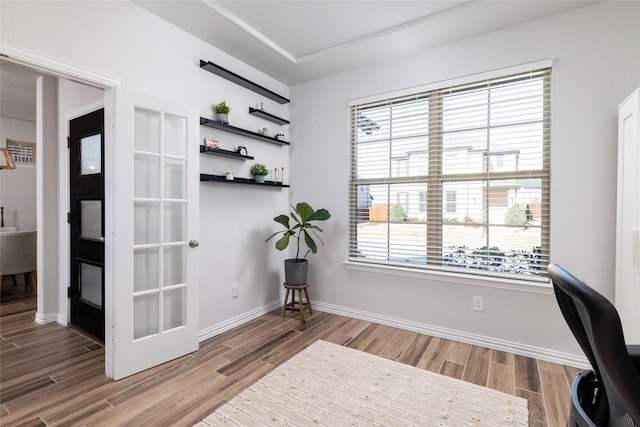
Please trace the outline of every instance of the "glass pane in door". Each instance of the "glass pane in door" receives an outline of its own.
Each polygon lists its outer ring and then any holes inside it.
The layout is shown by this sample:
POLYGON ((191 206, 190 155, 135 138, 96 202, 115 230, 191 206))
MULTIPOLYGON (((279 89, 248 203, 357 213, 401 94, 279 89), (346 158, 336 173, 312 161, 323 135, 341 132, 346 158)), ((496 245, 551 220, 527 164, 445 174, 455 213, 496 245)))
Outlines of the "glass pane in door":
POLYGON ((186 192, 186 163, 184 160, 166 159, 164 165, 164 197, 170 199, 184 199, 186 192))
POLYGON ((134 150, 155 153, 160 153, 161 117, 161 113, 147 110, 136 107, 134 115, 134 150))
POLYGON ((184 326, 186 322, 185 310, 186 296, 186 288, 182 287, 174 289, 168 290, 164 292, 164 298, 163 329, 166 331, 177 327, 184 326))
POLYGON ((185 156, 186 152, 187 128, 187 121, 185 117, 181 117, 169 114, 165 114, 164 139, 165 154, 179 156, 185 156))
POLYGON ((186 283, 185 264, 185 257, 186 245, 180 245, 176 246, 169 246, 164 248, 163 271, 163 282, 164 286, 168 286, 182 284, 186 283))
POLYGON ((134 292, 139 292, 159 288, 159 277, 160 259, 159 250, 157 247, 134 249, 134 292))
POLYGON ((134 245, 157 244, 159 241, 159 202, 136 201, 134 204, 134 245))
POLYGON ((81 138, 79 147, 80 157, 80 175, 101 174, 101 161, 102 163, 101 154, 101 135, 99 134, 81 138))
POLYGON ((159 158, 156 156, 136 154, 134 158, 134 198, 158 198, 160 194, 160 165, 159 158))
POLYGON ((159 332, 159 293, 152 293, 134 297, 134 339, 142 338, 159 332))
POLYGON ((170 242, 180 242, 185 241, 186 237, 185 236, 185 203, 179 202, 165 202, 164 205, 163 232, 163 241, 167 243, 170 242))
POLYGON ((102 238, 102 200, 80 200, 80 238, 98 240, 102 238))
POLYGON ((79 283, 80 299, 99 308, 102 308, 102 268, 97 266, 81 262, 80 261, 79 278, 79 283))

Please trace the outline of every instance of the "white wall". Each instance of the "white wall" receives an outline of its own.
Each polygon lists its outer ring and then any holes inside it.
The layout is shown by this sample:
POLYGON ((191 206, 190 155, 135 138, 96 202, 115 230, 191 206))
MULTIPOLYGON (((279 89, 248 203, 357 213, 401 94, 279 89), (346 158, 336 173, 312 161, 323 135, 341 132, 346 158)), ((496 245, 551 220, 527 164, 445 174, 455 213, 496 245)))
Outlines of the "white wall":
MULTIPOLYGON (((248 114, 248 107, 263 102, 266 110, 284 118, 288 117, 288 105, 281 106, 199 68, 199 59, 210 60, 284 96, 289 97, 288 87, 128 2, 0 2, 0 35, 3 42, 123 81, 127 88, 199 107, 202 116, 212 118, 211 106, 224 99, 232 107, 230 122, 237 126, 256 130, 265 126, 276 128, 248 114)), ((272 218, 288 208, 288 190, 210 183, 200 183, 200 236, 188 236, 201 242, 200 324, 203 331, 279 300, 283 255, 263 242, 273 228, 272 218), (239 284, 240 297, 231 299, 231 286, 234 282, 239 284)), ((271 167, 284 167, 288 175, 288 148, 220 134, 215 134, 224 149, 246 144, 250 154, 271 167)), ((213 160, 200 155, 202 173, 221 173, 231 168, 239 176, 249 176, 248 170, 252 162, 213 160)), ((202 136, 212 137, 213 132, 201 126, 202 136)))
POLYGON ((58 306, 58 286, 66 286, 66 283, 59 283, 59 260, 58 241, 59 237, 58 226, 61 220, 58 211, 59 201, 57 196, 59 171, 57 142, 58 136, 58 79, 50 76, 40 76, 37 80, 36 142, 38 149, 36 153, 36 161, 39 165, 36 170, 36 201, 38 238, 37 244, 38 284, 37 290, 38 296, 37 300, 38 306, 36 314, 36 321, 43 323, 53 320, 58 306))
POLYGON ((506 289, 468 284, 455 278, 445 281, 433 276, 414 277, 349 270, 342 263, 347 257, 348 214, 349 100, 549 58, 555 59, 552 74, 552 107, 551 260, 566 267, 608 297, 613 298, 616 189, 616 125, 617 105, 640 84, 640 2, 606 2, 589 7, 431 49, 393 62, 351 71, 292 87, 291 96, 295 101, 291 111, 291 120, 295 125, 292 137, 297 143, 291 152, 293 201, 306 200, 314 206, 327 208, 334 216, 325 226, 327 246, 311 259, 312 297, 322 306, 339 311, 346 307, 354 313, 407 324, 413 327, 460 334, 461 339, 477 340, 499 346, 516 346, 536 354, 557 352, 578 355, 582 354, 562 319, 551 291, 531 293, 527 285, 506 289), (473 295, 484 296, 485 312, 472 311, 473 295))
MULTIPOLYGON (((36 230, 36 165, 31 165, 16 163, 16 169, 0 171, 0 206, 4 206, 4 214, 5 226, 17 226, 20 231, 36 230)), ((36 143, 36 136, 35 116, 31 122, 29 121, 5 117, 0 117, 0 147, 5 147, 7 139, 36 143)))

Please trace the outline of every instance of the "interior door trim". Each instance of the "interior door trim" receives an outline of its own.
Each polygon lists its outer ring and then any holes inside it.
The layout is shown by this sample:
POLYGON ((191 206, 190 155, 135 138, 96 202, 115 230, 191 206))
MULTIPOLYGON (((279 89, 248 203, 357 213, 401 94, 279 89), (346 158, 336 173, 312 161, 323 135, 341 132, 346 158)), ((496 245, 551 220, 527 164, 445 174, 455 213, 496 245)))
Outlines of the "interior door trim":
POLYGON ((0 53, 6 60, 55 76, 77 81, 104 89, 111 87, 123 86, 124 82, 97 72, 76 66, 67 62, 61 62, 54 58, 42 55, 36 52, 26 50, 14 44, 3 41, 0 47, 0 53))
MULTIPOLYGON (((52 76, 69 79, 84 84, 96 87, 104 90, 105 126, 105 172, 113 178, 113 157, 111 152, 113 145, 113 122, 114 92, 113 88, 124 86, 124 81, 98 73, 65 61, 61 61, 50 56, 46 56, 3 41, 0 45, 0 54, 4 60, 21 65, 52 76)), ((37 286, 37 300, 36 321, 40 323, 56 322, 65 325, 65 315, 58 310, 55 318, 48 316, 44 311, 45 303, 56 302, 66 298, 66 283, 59 280, 59 276, 54 275, 39 262, 38 267, 38 274, 40 278, 50 277, 57 282, 57 291, 51 290, 44 292, 44 286, 37 286)), ((105 310, 105 371, 108 377, 112 371, 113 355, 113 345, 111 331, 114 319, 111 310, 105 310)), ((111 208, 112 190, 111 180, 106 180, 105 185, 105 233, 112 228, 111 220, 112 216, 111 208)), ((112 290, 111 273, 108 268, 105 272, 105 306, 112 304, 112 290)), ((66 229, 66 207, 61 207, 58 213, 58 219, 59 229, 66 229)), ((105 244, 105 264, 112 265, 111 245, 108 238, 105 244)), ((37 183, 36 204, 42 206, 44 197, 41 184, 37 183)), ((60 265, 69 265, 69 256, 65 255, 59 259, 56 268, 59 275, 60 265)), ((65 239, 66 233, 56 233, 56 246, 60 249, 60 242, 65 239)), ((46 233, 38 233, 38 247, 42 249, 46 233)), ((59 176, 58 198, 62 195, 60 186, 66 186, 66 181, 62 181, 63 176, 59 176)), ((37 162, 37 174, 42 175, 42 162, 37 162)), ((38 212, 37 223, 43 224, 43 214, 38 212)), ((66 145, 60 149, 66 150, 66 145)), ((58 163, 58 168, 63 166, 58 163)))

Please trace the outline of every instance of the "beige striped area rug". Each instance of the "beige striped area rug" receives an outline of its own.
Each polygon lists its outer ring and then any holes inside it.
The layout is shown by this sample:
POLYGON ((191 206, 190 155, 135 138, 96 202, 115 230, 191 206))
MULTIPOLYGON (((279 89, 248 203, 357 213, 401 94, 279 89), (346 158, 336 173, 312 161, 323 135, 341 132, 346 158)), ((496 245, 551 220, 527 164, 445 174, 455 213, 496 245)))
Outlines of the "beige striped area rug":
POLYGON ((196 425, 202 427, 225 425, 244 426, 480 426, 528 426, 527 400, 366 353, 323 341, 317 341, 261 379, 196 425))

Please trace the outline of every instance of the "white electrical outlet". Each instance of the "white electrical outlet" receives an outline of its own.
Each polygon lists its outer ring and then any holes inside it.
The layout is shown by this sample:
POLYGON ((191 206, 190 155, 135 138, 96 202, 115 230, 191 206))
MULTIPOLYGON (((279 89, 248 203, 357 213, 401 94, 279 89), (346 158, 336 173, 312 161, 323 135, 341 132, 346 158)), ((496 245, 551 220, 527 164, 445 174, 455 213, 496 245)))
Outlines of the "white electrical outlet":
POLYGON ((473 296, 473 309, 476 311, 484 311, 484 307, 483 298, 482 296, 473 296))
POLYGON ((232 298, 235 298, 239 296, 239 286, 236 282, 236 284, 232 284, 232 298))

